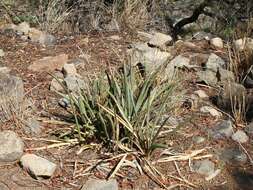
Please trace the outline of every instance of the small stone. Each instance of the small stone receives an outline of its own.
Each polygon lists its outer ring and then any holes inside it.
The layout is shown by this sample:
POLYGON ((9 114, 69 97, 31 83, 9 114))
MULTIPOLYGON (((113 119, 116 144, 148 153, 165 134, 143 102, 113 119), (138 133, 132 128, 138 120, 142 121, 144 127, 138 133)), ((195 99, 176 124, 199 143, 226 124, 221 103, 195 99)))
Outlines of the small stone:
POLYGON ((206 92, 202 90, 198 90, 193 92, 197 95, 199 96, 197 97, 204 99, 209 97, 206 93, 206 92))
POLYGON ((41 126, 40 122, 33 118, 29 118, 28 121, 26 121, 27 130, 26 131, 31 134, 40 134, 42 130, 42 126, 41 126))
POLYGON ((15 28, 18 34, 21 35, 28 35, 28 34, 30 30, 30 26, 27 22, 23 22, 19 24, 18 24, 15 28))
POLYGON ((206 139, 204 137, 198 136, 193 136, 192 140, 197 144, 199 144, 205 141, 206 139))
POLYGON ((73 92, 77 92, 81 89, 85 89, 85 84, 84 80, 83 80, 80 78, 76 76, 67 76, 64 80, 68 89, 69 90, 73 92))
POLYGON ((42 33, 42 35, 40 35, 39 39, 39 43, 45 46, 49 46, 54 45, 56 44, 56 40, 55 36, 54 36, 50 34, 42 33))
POLYGON ((28 38, 33 42, 34 42, 38 43, 41 35, 43 34, 43 32, 35 28, 31 28, 28 34, 28 38))
POLYGON ((49 178, 52 176, 56 169, 57 165, 51 162, 44 158, 37 156, 33 154, 26 154, 21 157, 20 162, 22 166, 30 175, 36 179, 43 178, 49 178))
POLYGON ((87 181, 83 186, 81 190, 118 190, 118 184, 116 180, 117 179, 111 179, 107 181, 105 180, 104 180, 91 179, 87 181))
POLYGON ((116 41, 121 39, 120 36, 116 35, 113 35, 109 37, 111 40, 115 40, 116 41))
POLYGON ((3 50, 4 49, 0 49, 0 57, 3 57, 5 54, 3 50))
POLYGON ((192 167, 194 171, 202 175, 209 176, 214 173, 215 169, 215 164, 209 160, 205 159, 207 160, 200 160, 195 162, 192 167))
POLYGON ((196 80, 199 82, 203 82, 208 85, 215 86, 218 82, 216 75, 216 73, 210 70, 206 70, 204 71, 198 71, 197 74, 198 79, 196 80))
POLYGON ((64 54, 61 54, 53 57, 51 56, 45 57, 41 59, 37 60, 31 64, 28 68, 30 70, 40 72, 51 72, 57 69, 59 70, 62 69, 63 65, 67 63, 68 59, 68 55, 64 54))
POLYGON ((247 161, 247 156, 242 150, 237 147, 238 148, 230 148, 222 150, 222 151, 219 156, 220 159, 230 164, 245 164, 247 161))
POLYGON ((65 77, 70 76, 76 76, 77 75, 77 71, 75 65, 73 64, 68 64, 68 63, 64 65, 62 71, 65 77))
POLYGON ((193 39, 200 40, 209 40, 213 38, 213 35, 209 33, 202 31, 200 31, 198 32, 193 35, 193 39))
POLYGON ((58 79, 58 80, 54 78, 53 78, 50 85, 50 91, 52 91, 63 92, 64 90, 63 86, 59 83, 63 81, 62 79, 58 79))
POLYGON ((172 38, 170 35, 167 35, 162 33, 156 32, 158 33, 155 33, 148 43, 149 45, 157 47, 163 47, 171 43, 173 39, 172 38))
POLYGON ((214 117, 221 117, 222 115, 222 113, 218 111, 214 108, 209 106, 204 106, 200 108, 200 111, 204 113, 208 113, 212 115, 214 117))
POLYGON ((8 131, 4 131, 0 132, 0 162, 12 162, 18 160, 22 156, 24 147, 24 144, 22 140, 15 132, 7 130, 8 131))
POLYGON ((248 142, 249 138, 244 131, 240 130, 237 131, 237 132, 232 135, 232 139, 237 142, 241 143, 245 143, 248 142))
POLYGON ((58 103, 59 103, 60 106, 64 108, 66 108, 70 106, 70 101, 66 98, 61 98, 58 103))
POLYGON ((210 41, 210 44, 214 46, 215 47, 219 48, 223 48, 224 44, 223 45, 223 40, 221 38, 217 37, 216 38, 212 38, 210 41))
POLYGON ((210 132, 209 130, 209 136, 210 134, 213 138, 217 139, 221 139, 225 137, 229 138, 230 137, 232 136, 233 132, 233 123, 229 120, 224 120, 222 121, 217 124, 216 125, 210 132))
POLYGON ((211 70, 215 72, 217 72, 217 70, 222 68, 226 65, 225 64, 224 60, 215 54, 213 53, 211 53, 206 64, 206 68, 211 70))

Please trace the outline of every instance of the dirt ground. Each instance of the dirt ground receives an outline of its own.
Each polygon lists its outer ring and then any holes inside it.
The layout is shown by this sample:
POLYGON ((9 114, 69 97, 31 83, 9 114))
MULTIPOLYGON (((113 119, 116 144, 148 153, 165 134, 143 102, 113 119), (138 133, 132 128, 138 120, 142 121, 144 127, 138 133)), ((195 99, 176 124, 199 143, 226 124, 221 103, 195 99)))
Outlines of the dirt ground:
MULTIPOLYGON (((96 169, 89 174, 85 169, 102 159, 110 158, 113 153, 109 154, 95 141, 90 143, 86 150, 83 145, 50 147, 51 142, 57 139, 56 135, 58 131, 68 130, 73 126, 60 119, 59 114, 64 114, 64 110, 58 106, 58 96, 49 90, 49 87, 52 77, 46 73, 36 73, 27 69, 32 62, 45 56, 53 56, 63 53, 68 54, 69 59, 75 59, 83 55, 89 55, 88 61, 85 63, 85 67, 79 70, 80 75, 93 75, 110 67, 114 68, 121 64, 126 50, 131 43, 138 41, 137 37, 127 33, 95 33, 87 35, 69 36, 58 36, 58 41, 56 45, 49 47, 43 47, 37 44, 22 40, 14 34, 4 33, 0 33, 0 44, 5 53, 5 57, 0 59, 0 64, 9 67, 12 73, 22 78, 25 86, 26 98, 32 101, 36 111, 32 113, 37 116, 43 125, 43 132, 37 136, 31 136, 27 134, 22 127, 22 120, 14 116, 12 120, 0 125, 1 130, 11 129, 18 133, 24 140, 25 144, 25 152, 34 153, 55 162, 59 166, 56 172, 52 178, 44 180, 34 180, 24 171, 20 167, 18 163, 9 164, 0 166, 0 189, 56 189, 80 189, 87 179, 93 177, 106 178, 109 172, 107 168, 112 168, 118 160, 110 160, 103 165, 100 169, 96 169), (120 36, 119 40, 111 39, 115 35, 120 36), (81 147, 85 150, 80 152, 81 147)), ((220 163, 215 156, 209 158, 216 163, 216 167, 221 169, 221 173, 210 181, 206 181, 203 176, 198 175, 191 170, 188 160, 174 162, 156 163, 157 167, 164 177, 160 177, 157 181, 161 181, 166 185, 179 185, 174 189, 194 189, 213 190, 217 189, 232 190, 248 190, 253 189, 253 169, 250 163, 239 166, 230 166, 220 163)), ((224 140, 222 143, 208 138, 206 133, 206 128, 212 127, 216 121, 212 117, 199 113, 193 108, 186 107, 179 113, 178 117, 192 118, 179 132, 165 138, 166 143, 179 152, 190 152, 194 150, 206 149, 200 155, 210 155, 219 149, 225 147, 238 146, 231 140, 224 140), (194 144, 192 140, 192 136, 202 136, 208 139, 204 143, 194 144)), ((141 174, 130 168, 124 168, 117 177, 121 189, 157 189, 161 188, 155 181, 154 177, 141 174)), ((187 93, 191 94, 195 89, 204 88, 209 94, 213 93, 209 88, 197 86, 193 80, 187 82, 187 93)), ((245 148, 252 156, 253 150, 252 144, 248 143, 245 148)), ((161 152, 157 151, 152 158, 155 163, 161 152)), ((200 51, 208 53, 211 49, 203 47, 200 51)))

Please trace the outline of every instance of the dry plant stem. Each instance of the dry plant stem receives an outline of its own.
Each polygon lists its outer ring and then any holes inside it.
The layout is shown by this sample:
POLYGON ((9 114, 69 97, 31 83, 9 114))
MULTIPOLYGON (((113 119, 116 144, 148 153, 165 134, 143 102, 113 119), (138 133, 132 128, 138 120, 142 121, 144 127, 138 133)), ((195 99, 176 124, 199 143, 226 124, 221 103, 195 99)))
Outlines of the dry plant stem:
POLYGON ((188 181, 182 174, 180 170, 176 161, 174 161, 174 164, 179 175, 184 182, 189 185, 193 187, 198 187, 196 185, 188 181))

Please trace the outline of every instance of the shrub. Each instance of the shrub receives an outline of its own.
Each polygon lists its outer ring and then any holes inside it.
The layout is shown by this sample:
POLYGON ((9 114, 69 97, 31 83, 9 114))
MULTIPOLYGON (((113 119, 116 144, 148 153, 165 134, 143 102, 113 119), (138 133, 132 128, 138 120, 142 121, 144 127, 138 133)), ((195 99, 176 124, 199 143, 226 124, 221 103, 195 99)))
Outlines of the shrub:
POLYGON ((172 112, 178 104, 181 96, 177 94, 178 83, 167 79, 163 81, 159 79, 160 69, 147 76, 143 77, 136 68, 128 67, 125 65, 122 71, 116 72, 106 72, 107 80, 105 81, 101 79, 96 80, 89 89, 82 89, 78 95, 69 94, 68 96, 72 106, 72 113, 75 119, 80 140, 84 140, 84 138, 92 137, 95 135, 111 148, 126 151, 132 151, 136 150, 142 155, 150 155, 154 149, 162 146, 157 143, 159 135, 167 121, 166 119, 162 121, 160 117, 172 112))

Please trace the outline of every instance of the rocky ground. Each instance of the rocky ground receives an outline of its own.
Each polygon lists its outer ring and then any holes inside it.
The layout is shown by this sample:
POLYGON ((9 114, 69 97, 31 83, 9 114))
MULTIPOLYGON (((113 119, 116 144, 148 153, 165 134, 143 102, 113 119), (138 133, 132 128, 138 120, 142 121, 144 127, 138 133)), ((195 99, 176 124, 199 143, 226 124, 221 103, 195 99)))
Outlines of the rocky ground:
MULTIPOLYGON (((126 32, 114 33, 92 33, 87 35, 69 36, 54 36, 46 34, 23 23, 17 26, 12 25, 1 29, 0 41, 1 45, 0 50, 0 119, 1 123, 0 142, 0 189, 25 189, 29 190, 46 189, 83 189, 106 189, 111 190, 122 189, 163 189, 162 184, 171 189, 220 189, 243 190, 252 189, 253 179, 252 166, 253 162, 252 158, 253 150, 252 144, 253 126, 251 119, 252 80, 249 73, 243 84, 237 83, 237 76, 230 67, 231 61, 226 45, 222 39, 200 32, 190 39, 173 42, 171 37, 164 34, 139 32, 134 34, 126 32), (176 114, 170 116, 169 123, 172 129, 180 126, 177 131, 162 138, 170 148, 155 152, 151 159, 152 164, 160 171, 161 175, 157 178, 138 172, 138 168, 133 169, 130 164, 133 158, 126 158, 124 167, 117 172, 112 179, 104 180, 121 157, 108 152, 95 140, 89 144, 81 144, 75 140, 63 140, 58 137, 73 128, 74 124, 66 121, 67 114, 64 108, 70 103, 60 97, 55 91, 62 92, 63 88, 52 75, 57 76, 58 80, 64 81, 67 87, 73 91, 77 90, 78 86, 85 86, 87 78, 92 79, 95 75, 108 68, 119 68, 126 57, 130 57, 131 64, 143 63, 150 72, 159 65, 169 62, 165 70, 165 75, 171 78, 174 71, 179 70, 179 76, 184 79, 181 85, 185 92, 183 105, 176 114), (246 104, 249 108, 246 114, 246 119, 242 123, 231 111, 231 97, 246 104)), ((235 41, 234 46, 239 51, 247 48, 253 50, 253 39, 247 39, 247 44, 242 40, 235 41)))

